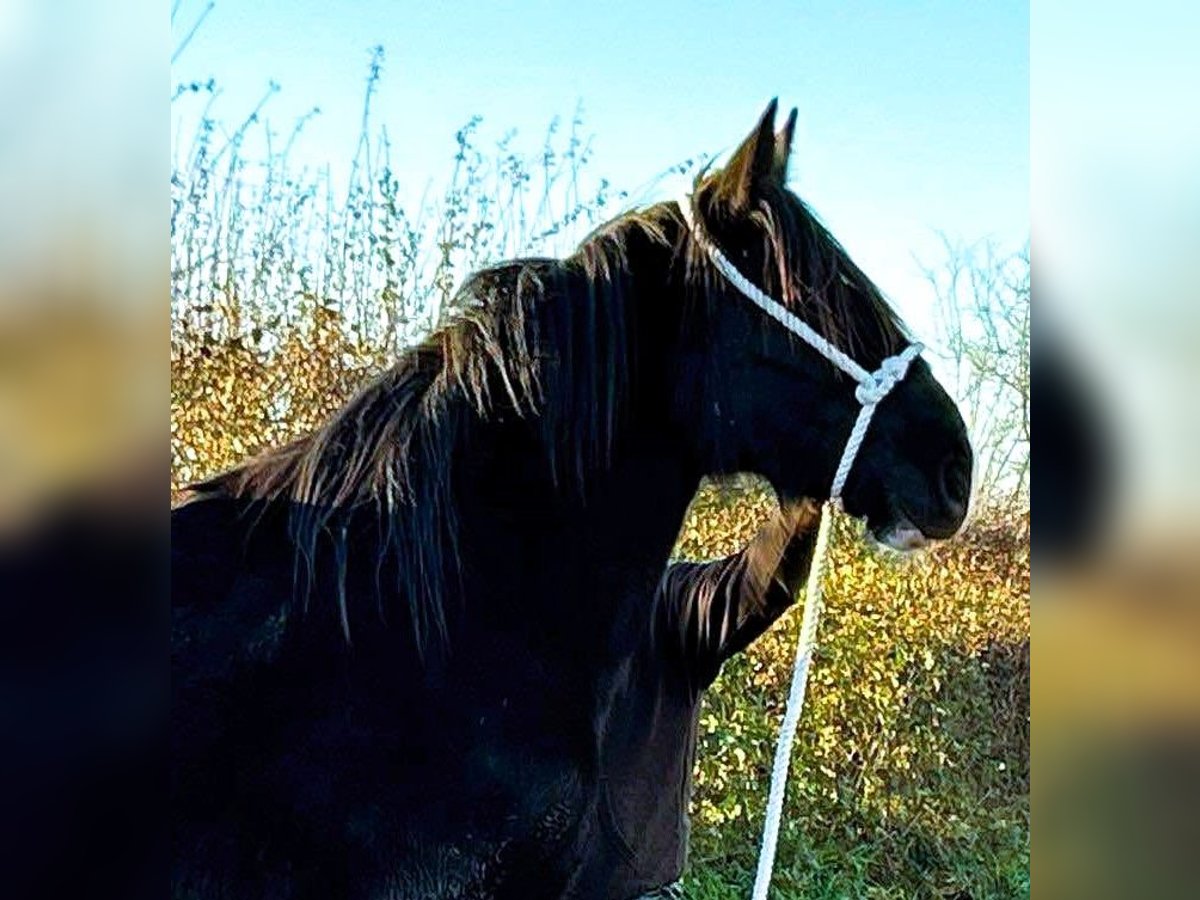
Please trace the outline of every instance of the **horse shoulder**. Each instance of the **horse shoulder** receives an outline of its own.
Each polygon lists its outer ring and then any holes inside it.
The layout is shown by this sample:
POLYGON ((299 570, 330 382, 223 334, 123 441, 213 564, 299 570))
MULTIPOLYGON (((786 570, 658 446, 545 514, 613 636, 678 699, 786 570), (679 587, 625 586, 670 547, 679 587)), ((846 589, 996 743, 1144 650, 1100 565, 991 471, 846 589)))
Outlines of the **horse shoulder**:
POLYGON ((292 590, 292 570, 283 553, 251 552, 251 530, 254 544, 283 544, 284 534, 270 517, 247 516, 244 503, 220 496, 194 501, 172 510, 171 548, 172 626, 172 667, 175 708, 179 715, 201 714, 202 709, 233 693, 239 679, 271 664, 278 656, 286 633, 292 590))

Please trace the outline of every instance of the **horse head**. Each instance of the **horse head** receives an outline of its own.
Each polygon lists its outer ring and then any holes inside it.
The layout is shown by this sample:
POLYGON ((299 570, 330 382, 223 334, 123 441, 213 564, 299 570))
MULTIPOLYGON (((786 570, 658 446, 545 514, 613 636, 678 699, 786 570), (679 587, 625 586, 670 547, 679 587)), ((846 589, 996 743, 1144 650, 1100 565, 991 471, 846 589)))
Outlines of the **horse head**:
MULTIPOLYGON (((689 434, 701 466, 714 473, 752 470, 768 479, 782 498, 828 498, 834 474, 865 399, 858 382, 838 369, 831 360, 752 304, 715 265, 705 243, 716 246, 734 268, 869 373, 911 344, 899 320, 878 289, 785 182, 796 118, 794 109, 779 133, 774 131, 775 102, 721 170, 702 174, 694 186, 689 213, 702 235, 688 233, 680 265, 691 326, 681 330, 678 365, 689 390, 678 392, 673 413, 679 428, 689 434)), ((919 356, 877 406, 840 497, 847 513, 865 520, 876 539, 899 550, 953 535, 965 520, 971 487, 973 454, 958 408, 919 356)))

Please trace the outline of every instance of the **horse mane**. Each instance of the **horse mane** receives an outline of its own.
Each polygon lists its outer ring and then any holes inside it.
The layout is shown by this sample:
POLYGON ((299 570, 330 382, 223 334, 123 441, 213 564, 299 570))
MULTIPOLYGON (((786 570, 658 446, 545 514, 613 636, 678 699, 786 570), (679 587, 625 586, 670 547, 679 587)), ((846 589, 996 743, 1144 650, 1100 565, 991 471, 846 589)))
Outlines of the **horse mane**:
MULTIPOLYGON (((430 641, 447 641, 446 598, 455 596, 460 569, 454 485, 456 449, 490 421, 515 417, 535 422, 554 482, 580 491, 609 462, 621 429, 634 374, 631 325, 634 274, 630 251, 638 242, 666 250, 671 272, 681 271, 686 296, 694 303, 716 303, 729 289, 688 235, 677 206, 668 202, 624 214, 597 228, 564 260, 522 259, 487 268, 470 276, 455 295, 452 318, 367 385, 320 428, 189 488, 193 499, 220 496, 288 505, 288 534, 296 549, 297 581, 303 580, 305 604, 314 583, 319 552, 332 550, 341 627, 348 642, 351 634, 347 597, 348 560, 354 529, 373 522, 379 544, 375 549, 375 588, 381 597, 383 572, 389 568, 398 592, 406 597, 415 644, 423 656, 430 641)), ((781 190, 749 215, 763 237, 762 285, 853 355, 890 356, 903 331, 886 301, 806 207, 790 193, 781 190)), ((714 175, 696 180, 701 209, 709 205, 714 175)))
POLYGON ((534 420, 555 483, 581 489, 611 457, 631 379, 629 312, 633 274, 628 251, 637 234, 659 245, 665 240, 658 212, 628 215, 593 234, 566 260, 522 259, 484 269, 470 276, 455 295, 450 319, 364 387, 320 428, 189 488, 190 499, 220 496, 289 505, 288 528, 308 600, 320 547, 332 548, 342 631, 350 639, 346 581, 352 526, 371 520, 378 522, 380 547, 375 559, 377 591, 386 567, 395 577, 397 591, 407 598, 415 642, 422 652, 431 639, 446 640, 445 597, 453 595, 459 567, 453 483, 457 448, 490 421, 515 418, 534 420))

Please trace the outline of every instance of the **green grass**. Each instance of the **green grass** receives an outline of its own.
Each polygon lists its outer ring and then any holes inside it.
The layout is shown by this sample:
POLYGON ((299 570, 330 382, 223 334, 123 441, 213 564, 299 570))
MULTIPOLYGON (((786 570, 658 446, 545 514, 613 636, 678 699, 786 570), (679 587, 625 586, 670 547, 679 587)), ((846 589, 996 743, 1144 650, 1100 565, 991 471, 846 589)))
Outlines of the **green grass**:
MULTIPOLYGON (((870 898, 874 900, 914 900, 918 898, 955 898, 977 900, 1007 900, 1030 896, 1028 832, 1015 826, 1008 835, 1011 845, 1005 852, 974 854, 967 845, 946 848, 938 838, 933 841, 940 846, 935 851, 929 838, 909 837, 900 848, 893 837, 873 840, 868 836, 857 846, 838 839, 814 846, 798 836, 781 842, 775 864, 770 897, 780 900, 844 900, 848 898, 870 898)), ((732 849, 731 857, 692 858, 685 880, 686 895, 693 900, 744 900, 750 893, 755 872, 757 840, 732 849)))

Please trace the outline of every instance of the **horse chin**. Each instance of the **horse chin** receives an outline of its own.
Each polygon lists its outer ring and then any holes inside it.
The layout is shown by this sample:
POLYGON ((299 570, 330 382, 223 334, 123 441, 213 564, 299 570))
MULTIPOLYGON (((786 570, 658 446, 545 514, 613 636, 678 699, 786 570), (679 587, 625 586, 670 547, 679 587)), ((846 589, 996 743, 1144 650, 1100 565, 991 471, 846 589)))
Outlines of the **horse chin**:
POLYGON ((902 517, 900 519, 887 525, 871 529, 872 536, 878 543, 893 550, 903 553, 909 553, 923 548, 929 545, 930 539, 917 527, 906 518, 902 517))

